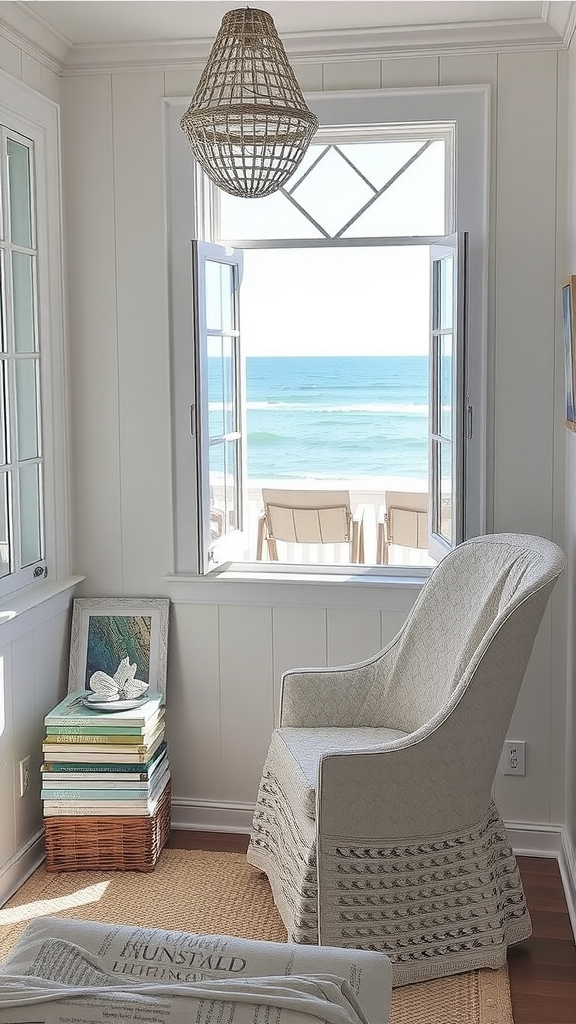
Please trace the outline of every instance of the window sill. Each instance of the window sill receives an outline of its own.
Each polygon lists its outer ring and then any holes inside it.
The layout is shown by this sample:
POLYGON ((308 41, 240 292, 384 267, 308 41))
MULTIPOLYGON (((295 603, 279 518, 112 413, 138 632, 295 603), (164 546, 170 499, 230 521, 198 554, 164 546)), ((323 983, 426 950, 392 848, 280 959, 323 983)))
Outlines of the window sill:
POLYGON ((204 576, 182 574, 165 576, 173 603, 224 604, 267 604, 275 606, 295 606, 377 608, 386 611, 409 611, 430 573, 430 569, 422 567, 385 573, 369 567, 344 571, 326 572, 324 567, 299 567, 298 571, 266 566, 252 567, 228 564, 204 576))
POLYGON ((0 647, 9 643, 18 636, 28 631, 47 618, 67 609, 70 601, 70 591, 86 578, 83 576, 76 575, 57 581, 43 581, 22 589, 0 601, 0 647), (49 602, 50 608, 45 608, 49 602))

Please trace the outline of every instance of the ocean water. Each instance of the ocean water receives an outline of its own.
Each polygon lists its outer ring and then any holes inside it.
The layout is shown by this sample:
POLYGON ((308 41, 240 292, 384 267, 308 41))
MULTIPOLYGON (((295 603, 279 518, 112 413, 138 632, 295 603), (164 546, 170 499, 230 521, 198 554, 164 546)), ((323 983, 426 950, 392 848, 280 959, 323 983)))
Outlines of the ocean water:
POLYGON ((388 476, 423 478, 427 475, 428 360, 426 356, 253 357, 246 360, 248 452, 248 479, 351 480, 388 476))

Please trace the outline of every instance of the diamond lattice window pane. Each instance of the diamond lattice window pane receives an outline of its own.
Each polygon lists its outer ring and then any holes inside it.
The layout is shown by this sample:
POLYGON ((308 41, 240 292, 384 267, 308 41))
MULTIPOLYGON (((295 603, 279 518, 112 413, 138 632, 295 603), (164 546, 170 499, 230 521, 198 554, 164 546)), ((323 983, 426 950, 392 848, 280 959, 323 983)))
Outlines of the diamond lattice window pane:
POLYGON ((410 142, 396 142, 384 143, 380 142, 368 143, 343 144, 338 147, 378 191, 422 148, 425 140, 415 140, 410 142))
POLYGON ((297 209, 283 193, 277 192, 270 196, 258 199, 235 198, 221 191, 219 196, 220 204, 220 229, 218 237, 223 240, 236 240, 287 238, 322 238, 322 232, 317 229, 306 216, 297 209))
POLYGON ((351 166, 342 157, 333 147, 322 158, 306 178, 293 190, 292 195, 326 231, 329 237, 334 237, 352 216, 370 200, 374 192, 351 166))
POLYGON ((421 235, 442 235, 446 233, 445 216, 445 155, 443 142, 434 142, 344 233, 344 237, 375 237, 421 235))

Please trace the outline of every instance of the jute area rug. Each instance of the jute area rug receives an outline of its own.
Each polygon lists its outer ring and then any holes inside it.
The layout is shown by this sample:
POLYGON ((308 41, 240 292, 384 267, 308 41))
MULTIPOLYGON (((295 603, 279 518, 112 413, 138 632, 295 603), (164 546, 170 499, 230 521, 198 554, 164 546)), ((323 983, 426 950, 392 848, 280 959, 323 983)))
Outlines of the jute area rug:
MULTIPOLYGON (((164 849, 153 873, 87 871, 83 872, 47 873, 42 865, 0 910, 0 962, 4 958, 28 922, 37 916, 48 915, 207 934, 228 934, 240 937, 273 941, 287 941, 285 929, 274 904, 266 877, 248 863, 244 854, 164 849)), ((390 1024, 513 1024, 507 969, 484 970, 393 989, 390 1024)))

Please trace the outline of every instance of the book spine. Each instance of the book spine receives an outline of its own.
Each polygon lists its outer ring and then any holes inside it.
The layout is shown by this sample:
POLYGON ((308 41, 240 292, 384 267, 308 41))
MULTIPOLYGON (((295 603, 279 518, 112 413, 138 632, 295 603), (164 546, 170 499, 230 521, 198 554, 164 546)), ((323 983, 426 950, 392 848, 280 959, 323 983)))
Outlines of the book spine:
POLYGON ((125 711, 117 712, 109 712, 91 711, 82 705, 78 706, 77 699, 69 710, 62 704, 44 717, 44 726, 93 726, 103 724, 141 727, 147 725, 150 719, 154 717, 162 707, 162 697, 158 696, 147 704, 129 714, 125 711))
POLYGON ((112 724, 104 723, 101 725, 52 725, 46 726, 46 734, 51 736, 54 735, 80 736, 89 735, 130 735, 141 736, 147 729, 153 727, 149 724, 142 726, 116 726, 112 724))
POLYGON ((55 773, 42 773, 42 785, 58 794, 68 791, 71 784, 75 787, 73 791, 87 793, 99 788, 124 790, 135 793, 148 790, 151 780, 156 776, 143 773, 131 775, 127 773, 117 773, 112 777, 104 773, 93 773, 92 777, 86 778, 79 773, 68 773, 62 782, 63 776, 55 773))
POLYGON ((83 804, 112 800, 117 800, 128 806, 135 802, 144 805, 149 802, 150 786, 139 793, 121 789, 114 790, 104 789, 96 789, 91 791, 74 789, 68 790, 41 789, 41 800, 57 802, 61 801, 71 805, 76 804, 83 804))
MULTIPOLYGON (((95 726, 99 721, 103 725, 114 726, 114 716, 110 713, 103 713, 93 712, 91 716, 82 717, 61 715, 54 718, 47 716, 44 720, 45 727, 69 727, 72 722, 74 726, 82 728, 88 726, 95 726)), ((138 718, 122 719, 122 724, 126 726, 137 727, 147 727, 152 716, 146 718, 138 718)))
POLYGON ((89 756, 92 754, 120 755, 125 754, 130 757, 134 755, 147 755, 151 748, 146 744, 138 745, 116 744, 99 745, 91 744, 79 744, 74 747, 72 745, 51 743, 43 743, 42 750, 48 756, 55 756, 61 754, 75 753, 89 756))
POLYGON ((119 765, 118 763, 106 762, 59 761, 53 762, 46 760, 41 767, 41 772, 48 771, 70 777, 69 773, 77 772, 86 778, 88 773, 112 773, 116 778, 119 772, 133 773, 136 778, 139 774, 150 773, 160 762, 167 752, 167 742, 163 740, 149 760, 143 763, 125 764, 119 765))
POLYGON ((160 734, 152 734, 145 743, 136 744, 126 743, 108 743, 101 745, 97 743, 89 742, 76 743, 71 736, 63 743, 44 740, 42 747, 43 752, 49 755, 71 751, 73 744, 84 754, 96 753, 127 754, 146 754, 151 752, 152 745, 160 734))
POLYGON ((45 760, 49 761, 51 756, 61 764, 69 763, 79 765, 84 764, 91 767, 98 763, 110 765, 127 764, 131 763, 140 764, 147 763, 152 757, 158 747, 158 742, 140 752, 137 748, 123 748, 116 750, 111 746, 90 748, 70 747, 66 748, 66 745, 56 745, 47 750, 43 744, 45 760))
POLYGON ((43 803, 43 816, 116 816, 147 815, 152 814, 157 806, 169 780, 168 775, 154 793, 150 794, 147 801, 137 802, 132 800, 126 801, 100 801, 48 800, 43 803))
POLYGON ((123 781, 110 782, 101 777, 92 782, 67 782, 63 784, 55 783, 43 777, 42 782, 41 798, 49 800, 58 799, 74 799, 82 803, 89 801, 103 799, 146 800, 164 785, 169 775, 169 764, 167 759, 161 769, 147 780, 136 783, 123 781))
POLYGON ((51 743, 64 743, 88 745, 103 744, 110 744, 120 746, 128 745, 130 746, 135 745, 138 750, 146 744, 146 733, 141 733, 128 735, 113 733, 111 732, 106 734, 61 733, 51 733, 46 735, 46 742, 51 743))
POLYGON ((72 809, 70 805, 59 801, 53 804, 44 803, 43 816, 48 817, 56 816, 61 817, 128 817, 133 816, 148 817, 152 815, 156 804, 149 806, 145 804, 141 808, 137 806, 126 807, 102 802, 102 806, 91 806, 85 805, 77 806, 72 809))

